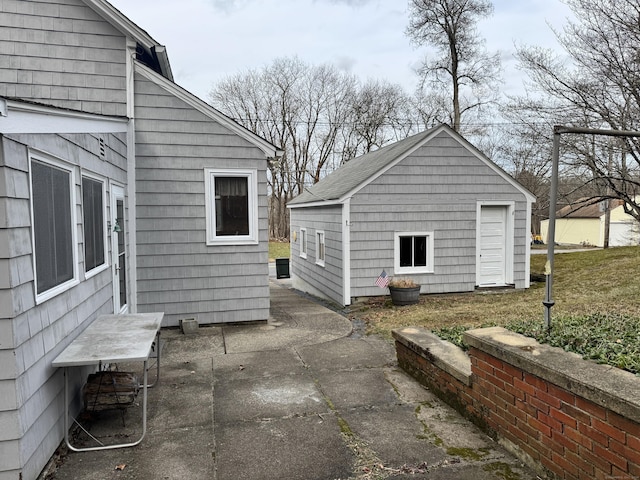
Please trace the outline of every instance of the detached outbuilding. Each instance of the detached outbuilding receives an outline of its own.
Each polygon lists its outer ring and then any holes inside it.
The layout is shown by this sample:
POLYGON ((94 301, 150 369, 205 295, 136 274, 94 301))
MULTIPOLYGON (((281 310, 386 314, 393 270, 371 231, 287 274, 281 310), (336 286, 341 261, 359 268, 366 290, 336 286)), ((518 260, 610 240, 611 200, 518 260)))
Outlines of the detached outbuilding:
POLYGON ((347 306, 356 297, 381 295, 382 290, 374 283, 383 270, 392 277, 408 277, 421 285, 421 293, 471 292, 478 287, 503 287, 528 288, 530 271, 531 207, 535 197, 450 127, 441 125, 351 160, 290 202, 292 275, 293 286, 347 306))

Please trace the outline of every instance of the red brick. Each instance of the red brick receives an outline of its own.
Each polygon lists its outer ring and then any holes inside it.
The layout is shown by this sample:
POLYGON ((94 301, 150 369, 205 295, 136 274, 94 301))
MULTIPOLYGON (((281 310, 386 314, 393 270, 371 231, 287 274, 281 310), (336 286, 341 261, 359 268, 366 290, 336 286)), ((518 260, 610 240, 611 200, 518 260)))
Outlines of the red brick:
POLYGON ((594 466, 585 461, 580 455, 570 451, 565 451, 564 455, 567 460, 578 467, 579 471, 578 478, 593 478, 594 472, 595 471, 594 466))
POLYGON ((612 449, 605 448, 600 445, 596 444, 594 446, 594 454, 597 455, 607 461, 612 465, 616 466, 624 471, 628 471, 628 465, 627 460, 611 450, 612 449))
POLYGON ((576 400, 576 396, 572 393, 565 390, 557 386, 552 384, 548 384, 548 388, 547 390, 549 394, 559 399, 563 402, 570 405, 574 405, 576 400))
POLYGON ((484 360, 495 368, 502 369, 504 368, 504 364, 503 361, 493 356, 489 355, 487 355, 484 360))
POLYGON ((563 403, 560 410, 564 412, 568 415, 580 422, 587 425, 591 425, 591 420, 592 416, 587 413, 586 412, 575 407, 574 406, 563 403))
POLYGON ((496 388, 495 395, 502 399, 505 402, 509 405, 515 405, 515 397, 507 392, 503 389, 496 388))
POLYGON ((511 384, 507 383, 505 383, 504 388, 506 392, 512 395, 516 398, 520 400, 524 400, 525 398, 525 393, 521 390, 518 389, 511 384))
POLYGON ((551 395, 546 392, 538 390, 535 394, 536 398, 537 398, 549 405, 556 408, 560 408, 561 404, 561 401, 557 398, 551 395))
POLYGON ((554 431, 552 433, 552 439, 557 443, 563 446, 565 450, 572 452, 578 452, 579 445, 568 436, 563 433, 554 431))
POLYGON ((606 422, 604 422, 596 418, 592 418, 592 427, 604 434, 622 443, 626 443, 626 433, 606 422))
POLYGON ((533 428, 538 430, 541 434, 548 436, 551 436, 551 428, 540 421, 538 419, 530 417, 528 420, 528 424, 533 428))
POLYGON ((513 383, 514 387, 522 391, 527 394, 531 395, 531 396, 535 395, 535 387, 523 381, 516 378, 513 383))
POLYGON ((587 437, 583 434, 576 430, 571 428, 565 427, 563 434, 576 443, 590 450, 594 449, 593 448, 593 444, 592 440, 587 437))
POLYGON ((519 445, 522 443, 527 443, 531 437, 531 435, 521 428, 522 426, 526 427, 535 435, 538 433, 526 425, 521 425, 519 422, 515 425, 511 425, 507 428, 510 435, 510 440, 519 445))
POLYGON ((604 408, 580 397, 576 397, 576 406, 587 413, 600 419, 605 420, 608 411, 604 408))
POLYGON ((494 372, 494 368, 488 363, 483 360, 479 359, 478 358, 476 365, 471 365, 476 368, 472 370, 473 372, 474 373, 479 375, 481 371, 482 372, 493 374, 494 372))
POLYGON ((577 428, 577 423, 575 419, 569 415, 555 408, 551 408, 550 413, 550 417, 554 418, 560 422, 564 425, 573 428, 577 428))
MULTIPOLYGON (((554 452, 552 455, 552 460, 558 465, 562 468, 563 473, 568 473, 576 478, 579 474, 579 470, 576 464, 570 463, 564 456, 554 452)), ((562 475, 565 477, 566 479, 566 475, 562 475)))
POLYGON ((640 452, 640 438, 636 436, 635 436, 628 432, 627 437, 627 445, 631 448, 635 450, 640 452))
POLYGON ((638 480, 638 476, 633 476, 626 472, 624 472, 620 470, 614 466, 612 470, 611 479, 612 480, 638 480))
POLYGON ((552 472, 559 477, 562 478, 564 477, 562 467, 555 462, 551 456, 547 457, 548 456, 542 456, 539 460, 542 465, 547 469, 552 472))
POLYGON ((509 405, 508 407, 508 411, 516 418, 522 421, 526 422, 527 414, 524 410, 523 407, 523 403, 520 401, 516 399, 514 405, 509 405))
POLYGON ((536 408, 536 410, 545 414, 549 413, 550 409, 549 405, 535 397, 527 397, 527 402, 531 405, 536 408))
POLYGON ((536 440, 541 436, 539 430, 531 426, 528 423, 516 421, 516 427, 524 433, 527 437, 527 439, 531 439, 536 440))
POLYGON ((580 446, 579 454, 584 460, 595 467, 595 469, 605 473, 610 474, 611 470, 611 464, 605 459, 599 455, 592 452, 580 446))
POLYGON ((587 437, 593 440, 597 443, 603 446, 608 447, 608 437, 591 427, 583 424, 578 424, 578 431, 587 437))
POLYGON ((539 412, 537 417, 539 421, 548 426, 553 430, 557 432, 562 433, 562 423, 557 420, 546 414, 539 412))
POLYGON ((537 390, 541 391, 546 392, 548 388, 547 382, 534 375, 526 373, 524 377, 524 382, 533 386, 537 390))
POLYGON ((609 445, 609 449, 614 452, 620 455, 624 458, 631 463, 640 465, 640 452, 636 451, 621 443, 614 440, 610 440, 609 445))
POLYGON ((522 380, 524 375, 523 371, 521 369, 514 366, 508 363, 504 363, 503 370, 513 378, 516 378, 522 380))
POLYGON ((640 436, 640 423, 635 422, 628 418, 622 416, 609 410, 607 419, 608 423, 631 435, 640 436))

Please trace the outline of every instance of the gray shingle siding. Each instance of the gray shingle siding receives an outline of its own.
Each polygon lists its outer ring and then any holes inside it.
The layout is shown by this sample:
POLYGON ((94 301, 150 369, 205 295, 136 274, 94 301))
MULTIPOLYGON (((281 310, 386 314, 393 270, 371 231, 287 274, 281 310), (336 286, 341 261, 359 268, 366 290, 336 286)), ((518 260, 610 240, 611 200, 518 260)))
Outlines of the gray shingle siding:
POLYGON ((303 281, 319 293, 339 304, 343 304, 343 286, 342 275, 343 271, 342 234, 341 228, 342 220, 342 207, 339 205, 327 207, 306 209, 303 217, 297 209, 291 210, 291 232, 297 232, 298 240, 292 243, 292 275, 303 281), (316 264, 317 245, 316 234, 318 230, 325 231, 325 267, 316 264), (300 228, 306 228, 307 234, 307 259, 300 257, 300 228))
POLYGON ((2 0, 0 7, 0 96, 26 99, 60 107, 107 115, 126 116, 125 75, 125 37, 80 0, 70 0, 63 6, 60 1, 43 0, 39 1, 2 0))
POLYGON ((195 317, 201 324, 267 320, 269 313, 267 213, 266 206, 266 162, 264 152, 140 75, 136 75, 136 138, 137 176, 138 306, 140 311, 164 311, 166 325, 178 325, 180 319, 195 317), (259 244, 207 247, 205 232, 205 187, 204 168, 225 168, 254 169, 258 170, 259 244))
MULTIPOLYGON (((2 465, 0 476, 21 470, 22 478, 35 478, 58 446, 62 435, 62 371, 50 369, 51 362, 85 325, 101 313, 113 312, 111 273, 109 268, 88 279, 84 276, 80 185, 81 179, 80 168, 122 183, 126 181, 124 135, 103 134, 107 149, 106 159, 99 158, 96 153, 97 135, 0 135, 0 205, 8 206, 6 220, 0 223, 0 266, 8 270, 9 277, 0 286, 0 411, 6 428, 0 429, 0 450, 16 454, 2 456, 8 463, 2 465), (35 301, 31 233, 29 162, 27 145, 58 158, 76 170, 76 218, 79 284, 38 305, 35 301)), ((79 388, 86 372, 79 368, 72 383, 73 388, 79 388)))

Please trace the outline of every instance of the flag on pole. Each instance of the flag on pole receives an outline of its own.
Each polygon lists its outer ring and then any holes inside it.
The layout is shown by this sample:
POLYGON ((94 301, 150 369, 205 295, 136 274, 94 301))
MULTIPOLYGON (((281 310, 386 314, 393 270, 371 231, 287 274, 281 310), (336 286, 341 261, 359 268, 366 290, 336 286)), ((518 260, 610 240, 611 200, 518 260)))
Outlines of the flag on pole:
POLYGON ((385 288, 389 285, 390 279, 385 270, 383 270, 381 274, 378 277, 375 282, 376 285, 381 288, 385 288))

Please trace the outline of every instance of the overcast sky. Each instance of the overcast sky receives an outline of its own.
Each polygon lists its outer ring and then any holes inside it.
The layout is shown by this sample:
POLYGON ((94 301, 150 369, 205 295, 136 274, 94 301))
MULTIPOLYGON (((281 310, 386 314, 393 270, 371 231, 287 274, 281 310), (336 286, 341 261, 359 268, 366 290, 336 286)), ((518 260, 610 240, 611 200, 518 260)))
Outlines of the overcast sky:
MULTIPOLYGON (((412 93, 418 80, 414 71, 424 54, 424 49, 413 47, 405 33, 408 22, 407 0, 110 0, 112 4, 147 32, 158 42, 166 46, 176 82, 205 101, 214 83, 228 76, 269 65, 275 58, 297 56, 308 64, 330 63, 363 79, 378 78, 402 85, 408 93, 412 93)), ((488 52, 501 52, 506 93, 522 93, 522 74, 515 68, 514 45, 536 45, 558 48, 549 24, 560 30, 571 12, 560 0, 494 0, 495 14, 479 26, 480 34, 486 39, 488 52)))

